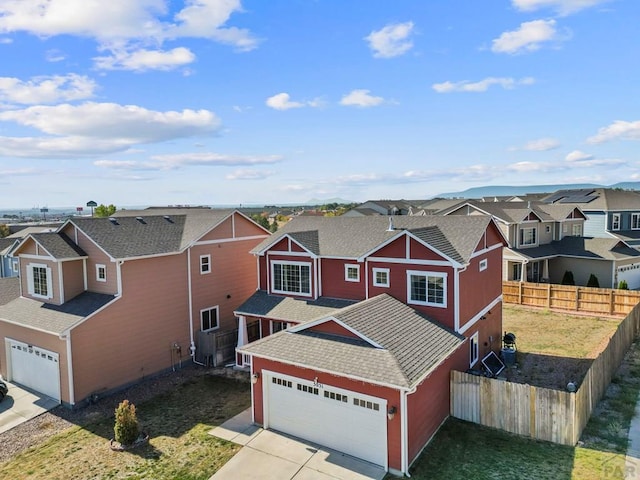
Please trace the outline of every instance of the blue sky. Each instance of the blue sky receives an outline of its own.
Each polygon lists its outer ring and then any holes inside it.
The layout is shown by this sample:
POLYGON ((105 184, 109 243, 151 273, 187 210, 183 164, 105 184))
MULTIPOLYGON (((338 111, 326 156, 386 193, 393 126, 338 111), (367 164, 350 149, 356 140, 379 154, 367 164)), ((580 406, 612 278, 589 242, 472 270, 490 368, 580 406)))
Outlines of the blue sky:
POLYGON ((640 179, 638 147, 640 138, 640 3, 635 0, 449 0, 445 1, 367 0, 135 0, 0 0, 0 208, 79 206, 90 200, 119 206, 185 204, 256 204, 295 203, 336 197, 356 201, 385 198, 419 199, 476 186, 581 183, 609 184, 640 179))

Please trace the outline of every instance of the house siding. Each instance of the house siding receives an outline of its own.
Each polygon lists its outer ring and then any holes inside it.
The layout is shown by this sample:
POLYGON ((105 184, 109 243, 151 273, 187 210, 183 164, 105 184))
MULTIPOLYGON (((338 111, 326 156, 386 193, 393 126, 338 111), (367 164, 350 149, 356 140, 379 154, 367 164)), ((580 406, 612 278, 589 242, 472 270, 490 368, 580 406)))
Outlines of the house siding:
POLYGON ((354 261, 347 261, 335 259, 321 259, 322 291, 322 295, 326 297, 345 299, 364 300, 366 295, 366 267, 364 263, 358 263, 354 261), (359 266, 360 274, 359 282, 345 281, 345 265, 359 266))
POLYGON ((25 297, 44 302, 59 305, 63 303, 61 296, 59 273, 60 264, 57 263, 46 258, 22 258, 20 262, 20 270, 21 268, 20 278, 22 295, 25 297), (52 291, 52 296, 48 299, 39 298, 29 294, 28 284, 29 282, 28 267, 33 264, 45 265, 50 268, 52 291))
POLYGON ((308 331, 318 332, 323 333, 345 337, 356 338, 361 338, 349 330, 340 325, 334 321, 327 321, 315 326, 308 329, 308 331))
POLYGON ((587 218, 584 225, 584 231, 583 235, 586 237, 610 237, 607 233, 608 228, 607 223, 607 216, 605 212, 591 211, 585 211, 587 218))
MULTIPOLYGON (((329 374, 311 369, 303 368, 264 359, 253 357, 253 372, 262 372, 263 369, 313 381, 316 377, 319 383, 361 393, 380 398, 386 399, 388 406, 396 406, 398 411, 393 420, 387 422, 387 432, 388 464, 390 469, 401 470, 401 437, 400 392, 395 389, 352 380, 333 374, 329 374)), ((262 373, 253 388, 253 407, 255 424, 264 425, 263 408, 263 377, 262 373)), ((447 385, 447 392, 450 390, 447 385)), ((449 407, 447 403, 447 411, 449 407)))
POLYGON ((7 339, 15 340, 54 352, 59 355, 59 368, 60 376, 61 398, 62 402, 69 403, 69 390, 68 365, 66 351, 66 342, 60 339, 57 335, 53 335, 4 322, 0 322, 3 340, 0 344, 0 372, 5 379, 11 380, 8 369, 8 360, 9 354, 6 342, 7 339))
POLYGON ((468 363, 466 343, 459 348, 420 384, 415 393, 408 395, 407 400, 408 428, 408 453, 409 465, 413 462, 425 446, 432 438, 440 426, 449 415, 450 407, 450 370, 466 371, 468 363))
POLYGON ((64 302, 68 301, 75 297, 84 291, 84 275, 83 260, 76 260, 64 262, 61 265, 63 271, 64 293, 64 302))
POLYGON ((612 262, 604 260, 598 261, 583 259, 558 257, 549 261, 553 263, 553 268, 550 267, 551 276, 550 282, 556 284, 561 284, 565 271, 569 270, 573 272, 574 280, 576 285, 586 286, 592 272, 598 279, 600 287, 605 288, 615 288, 613 273, 614 267, 612 262))

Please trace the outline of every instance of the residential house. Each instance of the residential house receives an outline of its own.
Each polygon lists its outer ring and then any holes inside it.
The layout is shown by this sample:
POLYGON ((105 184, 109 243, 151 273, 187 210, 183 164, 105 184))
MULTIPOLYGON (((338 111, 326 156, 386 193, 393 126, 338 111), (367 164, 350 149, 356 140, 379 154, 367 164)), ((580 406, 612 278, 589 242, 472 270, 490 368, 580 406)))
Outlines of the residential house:
POLYGON ((18 260, 13 254, 13 250, 21 241, 24 238, 31 233, 37 233, 54 231, 57 227, 47 226, 30 226, 21 229, 3 238, 0 238, 0 278, 13 277, 17 277, 19 274, 18 260))
POLYGON ((258 257, 258 290, 236 310, 239 322, 237 363, 252 370, 252 412, 255 423, 304 438, 377 464, 390 471, 404 474, 449 414, 449 379, 451 370, 482 369, 482 362, 499 349, 502 332, 502 249, 506 242, 492 217, 405 216, 388 217, 297 217, 251 251, 258 257))
POLYGON ((640 270, 631 267, 640 261, 639 252, 617 238, 596 238, 583 236, 585 227, 586 215, 577 204, 569 203, 548 204, 537 202, 482 202, 470 200, 442 214, 449 215, 488 215, 494 218, 508 241, 508 247, 503 250, 503 279, 519 281, 561 283, 565 272, 571 271, 577 285, 586 285, 592 273, 597 277, 600 286, 615 288, 620 280, 627 279, 631 288, 640 287, 640 270))
POLYGON ((179 367, 182 362, 196 360, 208 334, 235 330, 236 322, 233 312, 255 289, 255 259, 247 252, 268 236, 268 232, 237 211, 204 209, 155 209, 138 211, 121 211, 111 218, 71 218, 53 233, 30 233, 13 251, 19 259, 21 295, 0 306, 0 372, 4 377, 72 406, 166 370, 179 367))

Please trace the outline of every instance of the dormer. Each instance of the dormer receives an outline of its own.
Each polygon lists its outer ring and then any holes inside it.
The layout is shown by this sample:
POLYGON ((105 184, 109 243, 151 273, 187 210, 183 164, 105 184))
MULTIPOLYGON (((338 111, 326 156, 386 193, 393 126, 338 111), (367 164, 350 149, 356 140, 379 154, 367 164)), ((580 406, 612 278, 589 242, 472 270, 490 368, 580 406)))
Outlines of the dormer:
POLYGON ((14 254, 20 261, 21 295, 42 302, 60 305, 73 298, 85 290, 85 282, 84 261, 87 257, 86 253, 76 245, 63 233, 39 233, 29 235, 16 247, 14 254))

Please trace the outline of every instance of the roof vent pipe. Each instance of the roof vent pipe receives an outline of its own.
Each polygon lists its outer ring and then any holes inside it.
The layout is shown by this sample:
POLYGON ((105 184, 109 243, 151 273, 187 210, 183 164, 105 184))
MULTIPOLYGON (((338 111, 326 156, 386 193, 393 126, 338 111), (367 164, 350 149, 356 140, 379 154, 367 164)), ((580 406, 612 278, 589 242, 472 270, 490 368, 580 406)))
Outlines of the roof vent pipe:
POLYGON ((395 230, 393 223, 393 217, 390 216, 389 219, 389 226, 387 230, 388 231, 390 232, 395 230))

